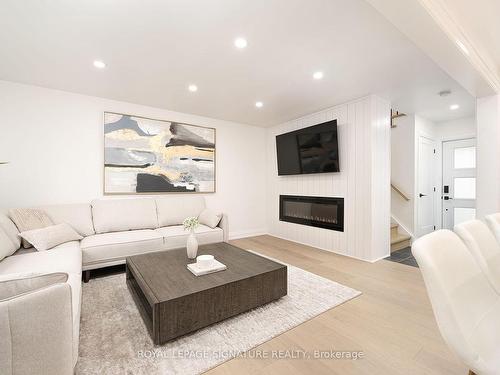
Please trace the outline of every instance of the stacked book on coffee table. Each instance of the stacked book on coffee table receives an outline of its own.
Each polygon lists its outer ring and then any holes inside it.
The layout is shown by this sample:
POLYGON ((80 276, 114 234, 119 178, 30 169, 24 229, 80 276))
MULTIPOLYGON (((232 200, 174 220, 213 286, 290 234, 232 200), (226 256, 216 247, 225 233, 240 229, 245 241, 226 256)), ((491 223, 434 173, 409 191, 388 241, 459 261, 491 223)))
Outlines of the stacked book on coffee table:
POLYGON ((228 267, 222 263, 214 259, 209 263, 211 264, 207 265, 206 265, 198 263, 199 262, 188 264, 187 266, 188 270, 190 270, 194 275, 199 276, 221 271, 225 270, 228 267))

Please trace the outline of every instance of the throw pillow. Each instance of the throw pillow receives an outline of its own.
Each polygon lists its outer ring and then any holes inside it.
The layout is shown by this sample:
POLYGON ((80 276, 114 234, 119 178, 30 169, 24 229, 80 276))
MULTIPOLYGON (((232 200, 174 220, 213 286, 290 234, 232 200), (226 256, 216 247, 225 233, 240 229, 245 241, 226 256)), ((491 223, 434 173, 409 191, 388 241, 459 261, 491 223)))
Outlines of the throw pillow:
POLYGON ((205 208, 200 214, 198 218, 199 222, 211 228, 214 228, 218 225, 222 218, 222 213, 218 214, 211 210, 207 208, 205 208))
POLYGON ((61 224, 53 225, 43 228, 26 231, 20 233, 21 237, 30 243, 39 251, 44 251, 66 242, 77 240, 81 240, 83 237, 76 232, 68 223, 62 223, 61 224))
POLYGON ((18 250, 21 246, 21 239, 18 234, 19 234, 19 232, 16 226, 13 222, 7 215, 2 212, 1 214, 0 212, 0 227, 10 239, 14 245, 18 250))
MULTIPOLYGON (((26 208, 20 209, 13 209, 9 210, 9 215, 12 220, 17 227, 20 232, 30 231, 36 229, 43 228, 54 224, 48 215, 42 210, 38 209, 26 208)), ((29 248, 30 244, 23 237, 22 244, 24 248, 29 248)))
POLYGON ((4 258, 11 255, 17 250, 14 244, 2 228, 0 226, 0 261, 4 258))

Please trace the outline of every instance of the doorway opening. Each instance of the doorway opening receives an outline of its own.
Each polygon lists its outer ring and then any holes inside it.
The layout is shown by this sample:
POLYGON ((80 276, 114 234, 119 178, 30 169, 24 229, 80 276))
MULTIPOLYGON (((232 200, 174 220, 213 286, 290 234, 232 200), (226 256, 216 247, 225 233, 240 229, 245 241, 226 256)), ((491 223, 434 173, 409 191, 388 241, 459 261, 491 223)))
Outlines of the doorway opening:
POLYGON ((443 228, 451 229, 460 222, 474 218, 476 206, 475 198, 476 172, 476 120, 474 115, 441 122, 430 121, 418 114, 408 114, 403 118, 397 119, 396 127, 391 130, 391 253, 405 249, 409 251, 412 241, 435 230, 443 228))

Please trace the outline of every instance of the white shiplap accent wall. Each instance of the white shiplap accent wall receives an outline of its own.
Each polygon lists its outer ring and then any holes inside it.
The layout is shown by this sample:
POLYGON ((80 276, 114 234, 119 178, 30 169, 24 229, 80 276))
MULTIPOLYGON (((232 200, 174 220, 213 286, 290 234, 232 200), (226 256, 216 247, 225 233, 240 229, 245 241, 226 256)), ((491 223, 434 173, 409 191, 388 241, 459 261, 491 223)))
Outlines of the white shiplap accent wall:
POLYGON ((340 105, 273 127, 268 130, 268 226, 270 234, 279 237, 364 260, 373 261, 388 255, 390 251, 390 240, 389 236, 390 218, 390 103, 376 96, 370 96, 340 105), (328 121, 337 119, 338 127, 340 166, 341 172, 324 174, 288 176, 278 176, 277 170, 275 136, 284 133, 328 121), (338 197, 344 197, 344 232, 340 232, 279 221, 279 198, 280 194, 338 197))

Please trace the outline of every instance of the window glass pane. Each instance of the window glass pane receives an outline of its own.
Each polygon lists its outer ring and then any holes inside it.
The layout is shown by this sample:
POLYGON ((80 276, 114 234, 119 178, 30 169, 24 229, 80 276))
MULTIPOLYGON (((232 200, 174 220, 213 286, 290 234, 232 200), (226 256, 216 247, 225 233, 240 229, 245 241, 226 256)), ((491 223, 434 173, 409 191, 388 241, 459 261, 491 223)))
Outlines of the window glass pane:
POLYGON ((454 199, 476 199, 476 180, 475 176, 470 178, 454 178, 454 199))
POLYGON ((454 169, 475 168, 476 166, 476 147, 463 147, 454 149, 454 169))
POLYGON ((476 213, 476 209, 474 208, 454 208, 454 225, 457 225, 465 221, 467 221, 475 219, 476 213))

